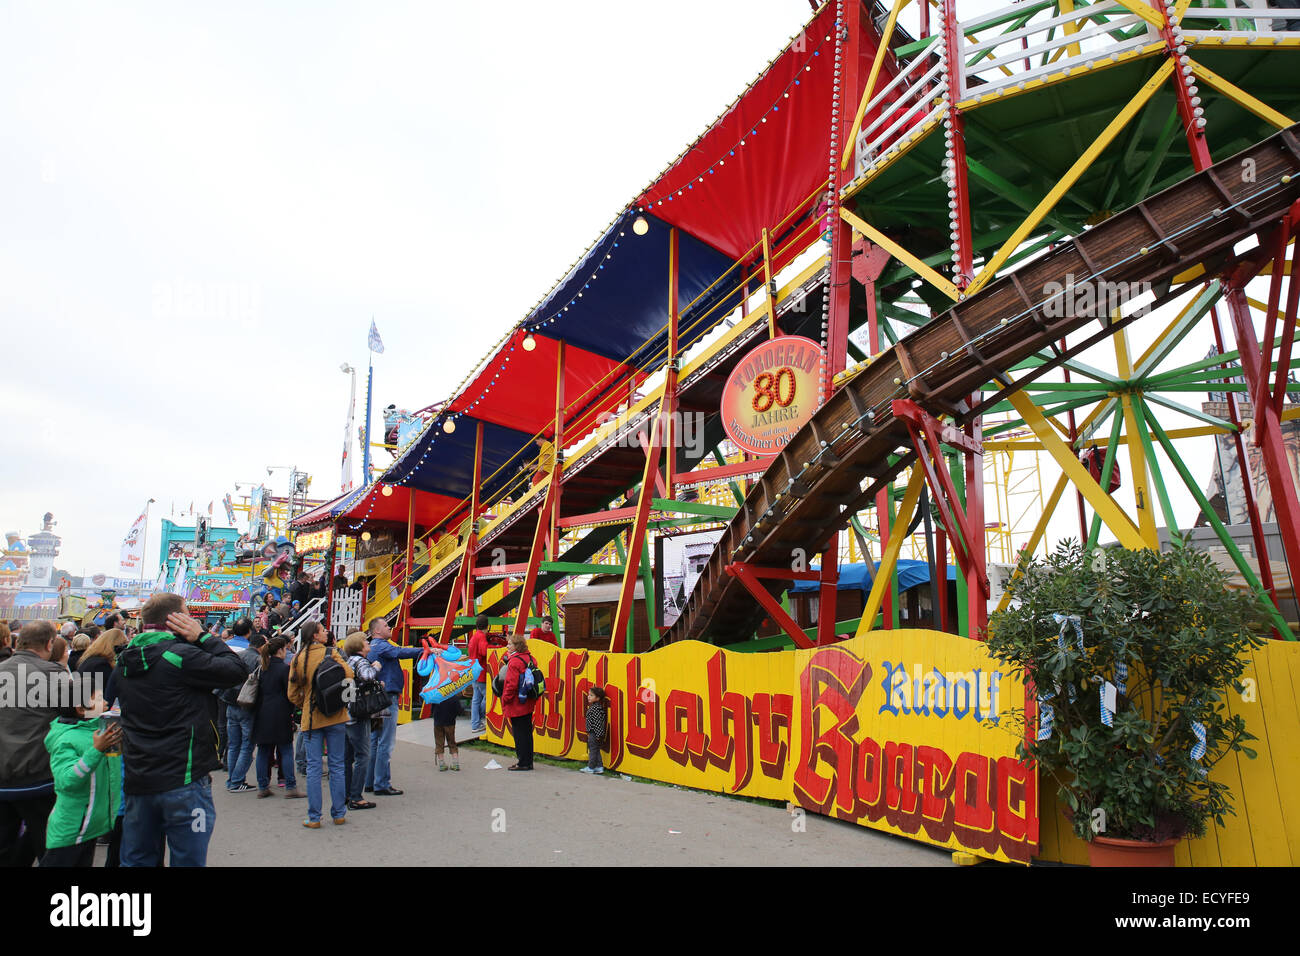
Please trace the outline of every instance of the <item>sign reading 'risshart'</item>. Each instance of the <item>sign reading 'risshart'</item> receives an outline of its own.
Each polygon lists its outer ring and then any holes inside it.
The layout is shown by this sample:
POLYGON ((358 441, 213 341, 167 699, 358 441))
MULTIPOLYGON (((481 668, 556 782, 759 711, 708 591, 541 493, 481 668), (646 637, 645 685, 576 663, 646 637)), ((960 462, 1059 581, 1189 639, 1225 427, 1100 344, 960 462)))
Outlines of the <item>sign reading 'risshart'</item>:
POLYGON ((764 343, 746 355, 728 378, 723 394, 721 408, 726 434, 737 447, 751 454, 776 455, 815 412, 818 382, 824 352, 814 341, 800 336, 783 336, 764 343))

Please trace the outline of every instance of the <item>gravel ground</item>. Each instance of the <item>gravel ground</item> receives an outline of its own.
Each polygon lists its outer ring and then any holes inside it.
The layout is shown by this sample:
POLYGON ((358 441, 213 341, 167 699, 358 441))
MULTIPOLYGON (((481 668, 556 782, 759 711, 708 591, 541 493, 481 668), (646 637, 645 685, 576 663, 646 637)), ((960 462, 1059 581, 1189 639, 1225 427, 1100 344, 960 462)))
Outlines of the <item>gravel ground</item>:
POLYGON ((213 775, 217 818, 208 858, 209 866, 336 865, 426 865, 434 861, 494 865, 728 865, 751 866, 794 865, 950 866, 949 852, 812 814, 803 817, 804 832, 796 832, 795 818, 784 808, 625 779, 613 772, 599 777, 578 772, 579 763, 563 767, 540 764, 533 773, 510 773, 503 770, 512 760, 463 746, 460 773, 437 771, 433 760, 431 720, 401 727, 394 757, 393 783, 405 791, 404 796, 368 796, 378 808, 348 813, 346 826, 330 825, 327 780, 324 786, 324 820, 321 830, 305 829, 306 800, 284 800, 280 789, 273 798, 257 799, 255 791, 237 795, 226 792, 224 772, 213 775), (494 759, 503 769, 484 769, 494 759))

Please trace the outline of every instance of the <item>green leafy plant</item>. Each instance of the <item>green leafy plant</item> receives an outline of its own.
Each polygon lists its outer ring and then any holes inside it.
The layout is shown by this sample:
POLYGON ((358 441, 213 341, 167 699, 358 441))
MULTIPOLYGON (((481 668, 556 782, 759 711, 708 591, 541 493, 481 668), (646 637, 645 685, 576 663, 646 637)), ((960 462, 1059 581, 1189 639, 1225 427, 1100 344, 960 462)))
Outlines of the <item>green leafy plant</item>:
POLYGON ((1095 835, 1150 841, 1203 835, 1211 818, 1221 827, 1232 810, 1229 786, 1209 779, 1208 770, 1231 751, 1256 756, 1243 742, 1253 739, 1240 715, 1229 714, 1225 695, 1243 692, 1244 650, 1262 645, 1267 625, 1255 595, 1228 588, 1225 574, 1207 554, 1181 547, 1167 552, 1100 549, 1086 553, 1076 541, 1065 541, 1051 557, 1023 562, 1009 585, 1010 607, 991 616, 988 627, 988 651, 1032 684, 1042 712, 1037 733, 1020 743, 1020 756, 1037 762, 1042 779, 1054 779, 1076 835, 1088 841, 1095 835), (1103 697, 1108 683, 1116 689, 1109 727, 1103 720, 1103 697), (1204 730, 1205 754, 1194 758, 1198 727, 1204 730), (1044 727, 1050 707, 1050 734, 1044 727))

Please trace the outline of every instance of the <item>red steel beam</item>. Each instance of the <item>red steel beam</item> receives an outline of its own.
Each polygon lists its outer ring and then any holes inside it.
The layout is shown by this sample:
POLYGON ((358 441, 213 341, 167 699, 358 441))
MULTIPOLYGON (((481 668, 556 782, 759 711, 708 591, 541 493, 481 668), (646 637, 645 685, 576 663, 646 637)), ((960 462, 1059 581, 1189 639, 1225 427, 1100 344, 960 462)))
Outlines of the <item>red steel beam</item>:
POLYGON ((627 552, 616 615, 611 634, 610 652, 614 651, 615 641, 625 637, 634 601, 634 588, 639 575, 641 555, 646 536, 646 528, 656 485, 662 486, 662 479, 658 472, 659 460, 663 449, 664 411, 662 406, 655 420, 648 450, 627 552))
MULTIPOLYGON (((1233 285, 1226 296, 1239 348, 1242 372, 1253 401, 1257 439, 1272 494, 1279 532, 1282 538, 1289 568, 1300 569, 1300 506, 1283 439, 1278 411, 1269 399, 1267 369, 1262 368, 1262 361, 1244 291, 1233 285)), ((1261 564, 1269 559, 1266 552, 1259 555, 1261 564)))
POLYGON ((837 607, 839 570, 838 531, 831 537, 821 556, 817 633, 817 645, 822 646, 836 643, 835 627, 837 619, 837 607))
MULTIPOLYGON (((1297 310, 1300 305, 1300 247, 1300 240, 1293 244, 1288 292, 1281 336, 1281 350, 1279 356, 1273 396, 1274 406, 1280 416, 1286 397, 1286 386, 1288 379, 1291 361, 1292 344, 1297 324, 1297 310)), ((1273 262, 1275 272, 1282 272, 1283 262, 1281 256, 1273 262)))
POLYGON ((757 579, 770 579, 791 581, 795 580, 816 581, 820 580, 820 571, 812 570, 800 572, 787 568, 759 566, 746 563, 746 567, 750 575, 757 579))
POLYGON ((557 505, 560 463, 558 454, 552 468, 551 480, 544 500, 538 511, 537 522, 522 586, 513 632, 516 635, 522 634, 526 626, 529 603, 533 594, 543 552, 550 544, 551 532, 553 525, 553 512, 557 505))
MULTIPOLYGON (((1278 607, 1278 599, 1274 582, 1271 563, 1267 558, 1268 550, 1261 516, 1256 503, 1250 466, 1240 426, 1237 392, 1226 392, 1229 420, 1234 427, 1233 436, 1243 488, 1244 499, 1256 554, 1259 561, 1261 583, 1267 590, 1274 605, 1278 607)), ((1216 347, 1221 355, 1226 352, 1217 305, 1211 305, 1212 325, 1216 347)), ((1229 366, 1225 364, 1222 368, 1229 371, 1229 366)), ((1223 475, 1225 486, 1226 499, 1226 475, 1223 475)))
POLYGON ((629 522, 635 520, 637 508, 633 506, 570 516, 557 519, 556 524, 559 529, 566 529, 602 523, 618 522, 629 522))
POLYGON ((757 464, 752 460, 709 468, 693 470, 676 476, 676 483, 681 485, 692 484, 705 481, 718 482, 736 477, 745 477, 760 474, 765 470, 765 464, 757 464))
POLYGON ((734 563, 726 566, 726 571, 738 580, 763 608, 768 614, 787 634, 799 648, 810 648, 816 646, 784 609, 761 584, 751 568, 743 563, 734 563))
MULTIPOLYGON (((971 566, 966 571, 968 603, 968 638, 983 640, 987 623, 990 588, 986 571, 983 455, 969 450, 965 454, 966 484, 966 500, 965 515, 968 524, 979 537, 970 542, 971 566)), ((964 427, 972 447, 982 447, 982 415, 964 427)), ((978 407, 981 397, 980 392, 971 396, 971 407, 978 407)))
POLYGON ((498 567, 488 566, 478 566, 473 569, 474 578, 485 577, 500 577, 507 576, 520 577, 527 573, 528 567, 528 562, 517 564, 509 564, 498 567))

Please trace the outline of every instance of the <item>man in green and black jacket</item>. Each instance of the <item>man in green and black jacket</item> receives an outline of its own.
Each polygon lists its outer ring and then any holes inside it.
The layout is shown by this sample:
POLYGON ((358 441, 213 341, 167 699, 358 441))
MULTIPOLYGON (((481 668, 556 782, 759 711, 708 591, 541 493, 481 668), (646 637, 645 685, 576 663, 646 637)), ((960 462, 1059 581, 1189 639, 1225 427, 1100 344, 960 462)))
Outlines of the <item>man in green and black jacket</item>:
POLYGON ((143 631, 120 653, 116 670, 116 685, 125 735, 125 814, 121 860, 123 866, 161 866, 164 840, 170 850, 170 866, 203 866, 215 819, 210 774, 218 765, 215 690, 241 683, 250 673, 242 660, 220 639, 204 634, 198 622, 188 614, 182 597, 165 593, 152 596, 141 611, 143 631))

